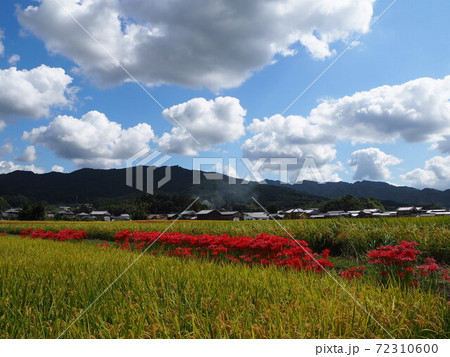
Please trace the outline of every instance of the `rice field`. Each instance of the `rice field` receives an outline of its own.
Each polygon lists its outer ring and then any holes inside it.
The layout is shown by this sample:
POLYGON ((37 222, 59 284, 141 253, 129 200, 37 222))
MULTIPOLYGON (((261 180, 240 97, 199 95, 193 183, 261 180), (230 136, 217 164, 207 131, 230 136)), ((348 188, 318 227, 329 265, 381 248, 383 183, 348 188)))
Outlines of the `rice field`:
MULTIPOLYGON (((68 338, 389 338, 388 333, 397 338, 449 338, 449 312, 446 300, 434 293, 417 290, 404 290, 394 285, 381 286, 371 281, 340 281, 343 285, 373 316, 386 330, 381 327, 355 304, 351 298, 329 276, 273 267, 250 267, 245 265, 148 255, 146 254, 61 337, 68 338)), ((138 253, 114 249, 102 248, 80 242, 61 242, 25 239, 15 236, 1 236, 0 244, 0 338, 57 338, 69 325, 136 257, 138 253)))
MULTIPOLYGON (((123 230, 138 231, 144 242, 151 242, 156 232, 163 232, 172 221, 117 222, 0 222, 0 338, 148 338, 390 338, 450 338, 450 318, 447 288, 441 282, 437 289, 426 285, 406 288, 394 280, 380 284, 379 273, 369 268, 361 279, 342 279, 359 274, 360 270, 348 270, 344 276, 338 272, 367 262, 367 252, 382 245, 394 245, 401 241, 415 241, 425 257, 435 257, 441 267, 449 264, 449 246, 450 218, 431 218, 322 220, 318 221, 301 220, 280 222, 294 237, 305 241, 314 253, 331 249, 329 260, 336 266, 329 269, 330 274, 294 269, 274 256, 279 265, 245 264, 246 256, 229 257, 232 262, 214 257, 191 254, 189 249, 180 253, 158 243, 157 254, 144 254, 78 321, 73 321, 139 256, 140 251, 128 248, 128 239, 119 241, 123 249, 114 249, 114 236, 123 230), (20 232, 29 228, 57 232, 67 229, 86 231, 88 240, 59 241, 54 238, 32 239, 19 237, 20 232), (353 297, 362 305, 366 312, 354 302, 353 297)), ((210 235, 253 236, 263 233, 279 235, 282 243, 286 232, 272 221, 227 222, 221 221, 177 221, 169 229, 173 240, 182 239, 209 239, 210 235)), ((232 238, 221 238, 224 244, 234 244, 232 238)))
MULTIPOLYGON (((440 261, 450 265, 450 217, 421 217, 417 218, 336 219, 316 220, 284 220, 280 222, 290 234, 297 239, 306 241, 314 251, 321 251, 325 249, 330 249, 333 255, 356 256, 364 254, 368 251, 382 245, 395 244, 402 240, 418 242, 419 248, 426 255, 432 256, 440 261)), ((19 234, 22 230, 30 228, 58 231, 65 229, 81 230, 86 231, 89 238, 109 241, 113 240, 113 236, 120 231, 124 230, 148 232, 162 232, 170 225, 171 221, 113 222, 4 222, 0 222, 0 233, 19 234)), ((191 234, 228 234, 232 236, 240 236, 244 235, 253 236, 262 233, 284 236, 286 232, 273 221, 243 221, 239 222, 225 221, 177 221, 167 231, 191 234)))

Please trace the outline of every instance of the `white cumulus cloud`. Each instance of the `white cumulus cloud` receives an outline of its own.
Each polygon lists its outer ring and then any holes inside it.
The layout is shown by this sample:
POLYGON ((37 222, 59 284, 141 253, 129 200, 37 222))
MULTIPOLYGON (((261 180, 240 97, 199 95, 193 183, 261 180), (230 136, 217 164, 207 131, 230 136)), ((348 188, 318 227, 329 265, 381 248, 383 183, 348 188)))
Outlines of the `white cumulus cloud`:
POLYGON ((419 142, 435 142, 444 139, 445 134, 450 135, 450 75, 442 79, 422 78, 410 81, 400 85, 378 87, 368 91, 358 92, 351 96, 346 96, 336 100, 326 100, 311 111, 310 116, 311 121, 336 134, 337 138, 355 143, 378 143, 394 141, 400 138, 410 143, 419 142))
POLYGON ((417 168, 401 176, 402 179, 407 182, 416 187, 423 188, 430 187, 445 190, 450 189, 450 156, 435 156, 425 162, 425 166, 424 169, 417 168))
POLYGON ((20 56, 17 54, 13 54, 13 55, 9 57, 8 61, 8 65, 9 64, 13 66, 15 66, 20 60, 20 56))
POLYGON ((246 111, 240 104, 238 99, 230 97, 218 97, 213 100, 207 100, 203 98, 196 98, 192 99, 187 102, 176 105, 163 111, 163 117, 178 126, 174 127, 169 133, 164 133, 158 141, 159 147, 165 152, 184 155, 196 155, 199 150, 208 150, 213 146, 220 145, 235 141, 244 135, 245 131, 244 122, 246 111))
POLYGON ((54 165, 53 167, 52 165, 51 171, 54 172, 63 173, 64 171, 64 167, 58 165, 54 165))
MULTIPOLYGON (((367 33, 373 13, 373 0, 282 0, 278 1, 176 0, 150 0, 146 1, 134 0, 59 0, 63 7, 86 28, 98 42, 139 80, 149 85, 155 85, 171 83, 192 87, 207 87, 214 90, 238 86, 256 71, 274 62, 277 56, 295 55, 295 45, 302 44, 315 58, 322 59, 334 53, 329 47, 334 41, 346 40, 356 33, 367 33)), ((130 78, 85 33, 64 10, 55 5, 54 0, 40 0, 40 5, 31 5, 17 11, 21 25, 43 40, 49 52, 62 54, 74 61, 85 75, 93 77, 102 84, 118 84, 130 78)))
POLYGON ((0 174, 4 174, 9 173, 15 171, 31 171, 38 174, 46 172, 45 171, 45 170, 34 165, 20 165, 15 163, 11 161, 0 161, 0 174))
POLYGON ((72 78, 66 74, 62 68, 53 68, 43 65, 30 70, 19 70, 14 67, 6 69, 0 70, 0 116, 5 117, 27 117, 36 118, 49 116, 52 107, 69 107, 72 103, 72 98, 76 89, 68 86, 72 83, 72 78))
POLYGON ((23 139, 28 140, 35 145, 42 145, 50 149, 59 157, 71 160, 78 167, 107 168, 120 166, 125 160, 144 148, 148 148, 149 143, 154 137, 154 133, 150 125, 142 123, 127 129, 123 129, 121 124, 111 121, 103 113, 92 111, 83 115, 80 119, 69 116, 58 116, 51 121, 49 125, 35 128, 29 132, 24 132, 23 139))
MULTIPOLYGON (((380 87, 336 99, 325 99, 305 117, 292 115, 287 117, 277 115, 261 120, 255 118, 248 128, 253 134, 242 146, 243 156, 252 158, 293 157, 299 158, 312 157, 319 168, 332 162, 336 157, 336 142, 363 143, 382 143, 403 140, 409 143, 427 142, 443 153, 450 153, 450 75, 441 79, 421 78, 398 85, 380 87)), ((353 165, 358 168, 354 176, 358 179, 364 177, 374 179, 387 179, 389 170, 377 160, 383 162, 387 159, 371 149, 371 153, 366 151, 358 160, 363 160, 367 170, 362 170, 363 162, 353 165), (369 159, 373 167, 369 171, 369 159)))
POLYGON ((387 180, 391 178, 391 173, 388 167, 397 165, 401 163, 400 159, 392 155, 387 154, 380 150, 380 149, 372 147, 355 151, 351 154, 351 158, 348 162, 349 166, 355 169, 353 179, 358 180, 368 179, 371 180, 387 180))
POLYGON ((27 163, 31 163, 35 162, 37 158, 36 155, 36 150, 34 146, 27 146, 24 151, 20 156, 16 158, 17 161, 27 163))
POLYGON ((308 119, 300 116, 292 116, 284 117, 279 114, 263 120, 256 119, 248 126, 248 130, 255 135, 246 140, 242 146, 243 156, 251 159, 266 158, 297 158, 301 166, 302 161, 309 157, 314 159, 316 165, 321 166, 333 160, 337 154, 334 145, 335 141, 332 133, 327 133, 319 126, 310 122, 308 119))

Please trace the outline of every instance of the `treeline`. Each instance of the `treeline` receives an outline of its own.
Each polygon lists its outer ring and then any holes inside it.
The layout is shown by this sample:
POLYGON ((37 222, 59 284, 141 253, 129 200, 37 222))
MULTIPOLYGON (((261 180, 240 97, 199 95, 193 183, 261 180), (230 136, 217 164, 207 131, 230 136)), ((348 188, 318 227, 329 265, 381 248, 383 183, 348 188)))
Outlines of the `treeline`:
MULTIPOLYGON (((165 214, 182 212, 192 203, 194 199, 186 196, 178 195, 172 195, 158 194, 154 195, 144 194, 135 199, 109 200, 97 201, 93 206, 98 210, 105 210, 112 214, 117 216, 123 213, 127 213, 130 214, 133 220, 137 220, 146 219, 150 213, 158 213, 165 214)), ((197 200, 190 209, 192 210, 199 211, 203 209, 209 209, 208 205, 197 200)))
MULTIPOLYGON (((91 204, 84 204, 73 207, 72 211, 76 214, 83 212, 89 213, 94 210, 105 210, 115 216, 126 213, 131 215, 132 219, 137 220, 146 219, 150 213, 160 213, 164 214, 173 213, 178 213, 186 209, 195 199, 181 195, 157 194, 155 195, 143 194, 135 198, 109 199, 97 200, 91 204)), ((12 208, 22 208, 22 212, 18 215, 20 220, 45 220, 47 217, 47 212, 52 213, 57 213, 60 207, 53 205, 46 205, 43 203, 32 203, 24 197, 11 199, 15 205, 12 205, 6 198, 0 196, 0 213, 12 208)), ((198 200, 194 203, 190 209, 197 211, 210 208, 207 204, 203 203, 198 200)), ((55 219, 64 219, 56 214, 55 219)))
MULTIPOLYGON (((46 207, 43 203, 31 204, 26 200, 20 200, 20 204, 18 206, 23 209, 18 215, 19 220, 45 220, 47 216, 46 211, 46 207)), ((11 204, 3 197, 0 196, 0 214, 5 211, 11 208, 11 204)))
POLYGON ((346 196, 330 200, 325 202, 319 206, 321 212, 338 211, 348 211, 368 209, 379 209, 383 211, 386 209, 381 202, 373 199, 359 198, 354 197, 350 195, 346 195, 346 196))
POLYGON ((28 221, 37 221, 44 220, 47 218, 46 209, 45 205, 43 203, 39 203, 37 204, 32 204, 34 205, 26 204, 25 204, 22 210, 19 214, 19 220, 28 221))

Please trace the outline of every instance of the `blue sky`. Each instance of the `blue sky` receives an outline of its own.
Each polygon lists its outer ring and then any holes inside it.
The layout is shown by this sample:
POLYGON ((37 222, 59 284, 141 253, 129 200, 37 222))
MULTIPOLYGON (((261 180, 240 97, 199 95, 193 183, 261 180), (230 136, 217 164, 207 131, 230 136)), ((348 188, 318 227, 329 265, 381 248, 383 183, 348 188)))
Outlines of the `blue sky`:
MULTIPOLYGON (((327 181, 377 180, 417 187, 450 188, 450 76, 450 27, 448 20, 450 2, 442 0, 399 0, 369 29, 370 23, 391 4, 392 0, 369 0, 337 1, 327 0, 262 2, 193 1, 187 8, 181 0, 166 1, 163 7, 156 0, 147 2, 110 0, 90 1, 61 0, 25 1, 0 2, 0 129, 0 173, 20 169, 47 172, 51 170, 69 172, 84 167, 123 167, 127 158, 142 148, 150 148, 172 156, 168 164, 191 168, 193 157, 221 157, 226 167, 229 157, 257 159, 279 157, 298 158, 299 164, 290 171, 294 178, 305 157, 312 157, 327 181), (281 116, 294 99, 359 35, 359 41, 336 62, 316 84, 281 116), (106 55, 105 48, 167 109, 166 113, 106 55), (99 43, 94 42, 75 22, 74 17, 99 43)), ((265 177, 277 179, 277 170, 268 165, 263 167, 265 177)), ((245 168, 239 162, 237 175, 246 176, 245 168)))

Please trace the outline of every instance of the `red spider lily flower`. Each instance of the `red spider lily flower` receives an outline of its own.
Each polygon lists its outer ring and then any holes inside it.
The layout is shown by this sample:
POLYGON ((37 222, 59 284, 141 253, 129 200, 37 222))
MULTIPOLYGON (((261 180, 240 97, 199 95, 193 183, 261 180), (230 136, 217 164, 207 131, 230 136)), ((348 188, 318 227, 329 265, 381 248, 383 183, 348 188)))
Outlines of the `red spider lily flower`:
POLYGON ((400 241, 396 246, 383 246, 369 252, 367 255, 369 259, 369 263, 375 264, 386 265, 396 265, 401 266, 409 262, 413 262, 417 261, 418 255, 422 253, 418 250, 416 248, 418 244, 415 242, 400 241))
POLYGON ((125 230, 120 232, 113 237, 115 241, 115 242, 119 243, 120 242, 124 243, 128 243, 132 234, 132 232, 128 230, 125 230))
POLYGON ((110 245, 104 242, 102 243, 96 244, 97 247, 106 247, 104 248, 110 247, 110 245))
POLYGON ((425 262, 425 264, 418 267, 418 269, 422 271, 426 271, 431 272, 437 271, 441 268, 439 266, 433 258, 429 257, 424 260, 425 262))
POLYGON ((229 261, 239 260, 251 264, 260 264, 264 265, 271 264, 310 271, 321 272, 325 266, 333 266, 331 262, 313 252, 305 241, 294 242, 292 239, 268 234, 259 234, 254 237, 221 235, 221 236, 206 234, 196 236, 192 235, 174 232, 165 233, 155 232, 123 231, 113 236, 119 246, 129 249, 132 243, 136 249, 140 249, 158 240, 158 244, 174 248, 167 251, 171 255, 180 255, 181 248, 191 248, 190 256, 204 256, 208 255, 212 258, 219 258, 224 252, 229 261))
POLYGON ((414 268, 410 267, 408 267, 404 269, 405 271, 410 272, 414 272, 414 268))
POLYGON ((366 269, 363 267, 357 267, 355 268, 351 268, 345 271, 340 272, 340 274, 344 280, 352 280, 355 278, 359 278, 363 276, 362 271, 366 269))
POLYGON ((34 229, 32 228, 28 228, 28 229, 21 231, 20 234, 22 236, 29 236, 34 229))
POLYGON ((386 276, 390 274, 386 271, 381 271, 380 274, 384 276, 386 276))
POLYGON ((86 232, 82 231, 76 231, 69 229, 60 231, 56 233, 51 231, 45 232, 42 229, 34 230, 31 228, 21 232, 21 237, 28 237, 32 239, 42 239, 62 241, 71 240, 82 240, 88 237, 87 236, 86 232))
POLYGON ((329 249, 324 249, 326 250, 323 250, 322 254, 321 254, 324 259, 328 258, 330 251, 329 249))
POLYGON ((398 273, 397 276, 401 278, 406 276, 406 274, 404 273, 398 273))

